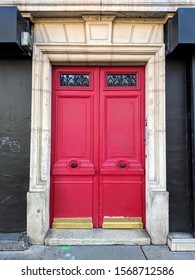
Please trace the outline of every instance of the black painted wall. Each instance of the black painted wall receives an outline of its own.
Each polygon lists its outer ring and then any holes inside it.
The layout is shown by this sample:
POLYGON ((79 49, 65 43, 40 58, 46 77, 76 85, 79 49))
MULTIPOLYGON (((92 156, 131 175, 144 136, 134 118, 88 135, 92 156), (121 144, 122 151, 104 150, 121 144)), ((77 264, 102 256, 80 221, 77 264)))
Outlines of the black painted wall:
POLYGON ((191 197, 190 158, 189 160, 190 154, 188 122, 188 108, 187 104, 188 100, 187 87, 187 79, 186 72, 187 68, 186 59, 170 57, 166 57, 166 138, 167 174, 167 186, 169 193, 169 198, 170 202, 169 206, 170 224, 170 232, 191 232, 191 197))
POLYGON ((4 60, 0 60, 0 232, 26 232, 26 196, 29 186, 29 171, 30 149, 30 117, 31 95, 31 72, 32 70, 31 59, 21 59, 4 60))

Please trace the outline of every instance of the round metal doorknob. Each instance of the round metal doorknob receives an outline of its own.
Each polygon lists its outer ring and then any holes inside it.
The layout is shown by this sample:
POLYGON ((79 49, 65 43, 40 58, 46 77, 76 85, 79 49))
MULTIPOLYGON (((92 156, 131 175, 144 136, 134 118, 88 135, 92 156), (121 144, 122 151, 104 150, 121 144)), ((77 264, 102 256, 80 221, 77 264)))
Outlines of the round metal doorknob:
POLYGON ((126 163, 122 161, 119 163, 120 168, 125 168, 126 167, 126 163))
POLYGON ((76 168, 78 166, 77 162, 73 161, 73 163, 72 161, 70 165, 71 167, 72 168, 76 168))

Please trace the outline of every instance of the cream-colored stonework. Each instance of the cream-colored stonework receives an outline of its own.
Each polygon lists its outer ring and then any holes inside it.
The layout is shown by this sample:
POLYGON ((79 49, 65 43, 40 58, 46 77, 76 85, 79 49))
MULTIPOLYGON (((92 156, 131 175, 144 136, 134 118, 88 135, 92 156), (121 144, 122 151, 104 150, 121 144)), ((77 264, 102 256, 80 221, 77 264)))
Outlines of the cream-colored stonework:
POLYGON ((169 12, 175 11, 179 7, 191 7, 195 6, 195 0, 184 0, 186 1, 178 0, 117 0, 57 0, 11 0, 0 0, 0 5, 11 6, 16 5, 22 12, 29 11, 35 14, 45 11, 46 12, 50 11, 51 12, 83 12, 96 12, 96 14, 104 12, 140 12, 138 11, 147 12, 160 12, 164 11, 169 12))
POLYGON ((133 45, 140 44, 158 44, 162 43, 163 39, 163 35, 162 24, 159 24, 128 22, 117 20, 116 19, 113 23, 114 17, 107 18, 98 16, 96 21, 91 17, 83 17, 83 22, 71 22, 64 20, 64 22, 54 23, 37 23, 35 26, 35 42, 40 43, 59 43, 76 44, 76 43, 92 45, 97 45, 118 44, 116 45, 129 44, 133 45))
POLYGON ((92 65, 145 65, 145 71, 146 83, 145 87, 146 93, 146 117, 147 121, 146 132, 146 228, 151 238, 153 244, 165 244, 167 239, 168 231, 168 194, 166 190, 166 169, 165 146, 165 53, 163 39, 163 24, 158 21, 146 22, 148 21, 120 21, 113 16, 84 16, 79 19, 61 19, 56 22, 49 20, 36 20, 34 28, 33 67, 32 82, 32 117, 31 140, 30 185, 28 196, 27 229, 28 234, 31 243, 36 244, 44 243, 44 239, 49 227, 49 216, 50 168, 51 119, 51 74, 52 64, 59 65, 92 65))

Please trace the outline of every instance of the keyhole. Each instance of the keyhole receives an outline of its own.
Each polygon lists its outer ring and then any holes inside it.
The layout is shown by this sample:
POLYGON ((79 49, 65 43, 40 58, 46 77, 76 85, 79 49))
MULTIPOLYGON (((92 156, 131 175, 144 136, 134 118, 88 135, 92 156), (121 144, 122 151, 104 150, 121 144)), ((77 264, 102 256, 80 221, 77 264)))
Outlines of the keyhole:
POLYGON ((72 161, 70 165, 71 167, 72 168, 76 168, 77 167, 77 163, 73 161, 73 163, 72 161))
POLYGON ((126 167, 126 163, 122 161, 122 162, 119 163, 120 168, 125 168, 126 167))

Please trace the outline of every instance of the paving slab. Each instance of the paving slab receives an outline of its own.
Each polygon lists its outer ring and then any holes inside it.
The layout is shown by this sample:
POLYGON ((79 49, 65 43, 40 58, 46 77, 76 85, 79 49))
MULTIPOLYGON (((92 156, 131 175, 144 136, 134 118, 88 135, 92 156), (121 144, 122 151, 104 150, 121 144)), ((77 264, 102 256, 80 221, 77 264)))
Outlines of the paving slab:
POLYGON ((45 252, 44 257, 45 260, 145 260, 145 257, 140 246, 134 246, 119 245, 111 246, 113 245, 108 245, 100 246, 102 245, 94 246, 72 246, 64 245, 62 246, 48 246, 45 252))
POLYGON ((191 252, 173 252, 165 245, 151 245, 149 246, 145 245, 147 246, 142 246, 142 249, 146 258, 146 259, 151 260, 195 260, 195 251, 191 252))
POLYGON ((102 245, 73 246, 67 245, 53 246, 37 245, 33 245, 28 248, 22 251, 0 251, 0 260, 195 260, 195 251, 187 252, 173 252, 165 245, 162 246, 152 245, 137 246, 133 245, 102 245))

